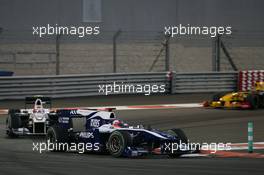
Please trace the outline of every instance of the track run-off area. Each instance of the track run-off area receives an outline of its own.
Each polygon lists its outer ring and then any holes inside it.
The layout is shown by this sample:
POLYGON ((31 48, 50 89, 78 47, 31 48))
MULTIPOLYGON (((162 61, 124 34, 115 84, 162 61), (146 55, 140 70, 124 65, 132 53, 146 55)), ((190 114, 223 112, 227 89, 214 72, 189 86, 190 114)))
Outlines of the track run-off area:
POLYGON ((252 110, 234 110, 202 108, 202 102, 211 98, 211 94, 183 94, 181 95, 141 96, 110 96, 56 99, 53 100, 53 108, 60 108, 83 107, 98 107, 102 108, 113 107, 117 108, 115 112, 118 118, 125 121, 131 125, 150 125, 155 128, 164 130, 174 128, 182 128, 185 132, 191 142, 200 143, 231 143, 232 151, 218 151, 214 154, 206 150, 199 154, 195 155, 185 156, 175 159, 170 159, 164 156, 150 156, 138 158, 113 158, 109 155, 86 154, 70 153, 62 153, 46 152, 40 153, 32 150, 32 142, 44 141, 44 138, 34 137, 20 137, 16 139, 10 139, 5 136, 5 128, 6 110, 12 108, 24 108, 24 101, 20 100, 0 101, 0 107, 1 111, 0 120, 0 174, 52 174, 56 175, 65 174, 78 174, 82 173, 91 174, 165 174, 201 174, 263 174, 264 170, 264 147, 264 109, 252 110), (247 126, 248 122, 253 122, 254 126, 254 153, 247 153, 247 126))

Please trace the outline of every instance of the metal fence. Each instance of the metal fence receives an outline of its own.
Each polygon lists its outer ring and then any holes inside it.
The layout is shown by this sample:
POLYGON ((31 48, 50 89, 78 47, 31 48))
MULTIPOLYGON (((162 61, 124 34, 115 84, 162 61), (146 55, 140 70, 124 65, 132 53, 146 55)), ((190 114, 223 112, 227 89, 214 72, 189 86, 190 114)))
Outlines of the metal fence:
MULTIPOLYGON (((105 93, 100 91, 100 86, 105 85, 109 85, 113 86, 113 83, 128 85, 126 84, 141 85, 158 85, 156 86, 165 85, 165 90, 164 94, 187 93, 212 92, 227 91, 232 91, 237 89, 237 72, 225 72, 223 73, 219 72, 213 73, 211 72, 187 73, 157 72, 155 73, 127 73, 80 75, 71 75, 49 76, 24 76, 4 77, 0 77, 0 100, 7 99, 24 99, 26 96, 41 95, 49 96, 54 98, 73 97, 90 96, 105 95, 105 93)), ((109 95, 118 94, 131 94, 136 93, 133 91, 121 91, 117 92, 111 91, 109 95)), ((142 93, 146 93, 143 90, 142 93)))
POLYGON ((81 38, 77 36, 56 36, 52 35, 47 37, 32 36, 32 31, 14 31, 4 30, 0 35, 0 69, 14 71, 16 75, 30 75, 83 74, 113 73, 132 72, 147 72, 150 70, 154 72, 161 72, 165 71, 165 54, 163 42, 165 38, 161 32, 154 32, 150 31, 146 32, 114 31, 101 31, 101 35, 81 38))

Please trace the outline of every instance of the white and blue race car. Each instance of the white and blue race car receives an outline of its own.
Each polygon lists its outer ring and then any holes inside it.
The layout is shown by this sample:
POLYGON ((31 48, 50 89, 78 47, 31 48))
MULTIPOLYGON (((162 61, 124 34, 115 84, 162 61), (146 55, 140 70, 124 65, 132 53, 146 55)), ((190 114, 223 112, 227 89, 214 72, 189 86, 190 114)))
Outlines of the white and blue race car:
POLYGON ((57 121, 57 117, 56 113, 52 110, 51 109, 51 98, 47 97, 39 96, 36 96, 32 97, 26 97, 25 100, 25 108, 23 109, 9 109, 8 114, 8 116, 6 120, 6 133, 8 137, 15 137, 27 135, 46 135, 48 127, 53 124, 58 122, 57 121), (32 106, 33 104, 33 107, 29 107, 29 105, 32 106))
POLYGON ((86 145, 85 147, 87 152, 98 152, 109 153, 115 157, 128 157, 139 156, 149 154, 156 154, 167 155, 171 157, 177 157, 183 154, 196 152, 196 150, 190 150, 188 147, 188 140, 182 129, 172 129, 168 131, 164 131, 148 128, 148 129, 141 126, 131 126, 117 119, 115 114, 111 111, 102 111, 86 109, 60 109, 56 111, 58 118, 58 123, 48 128, 46 139, 51 151, 58 151, 62 152, 67 151, 71 151, 71 147, 75 148, 81 144, 86 145), (184 149, 182 145, 186 146, 184 149))

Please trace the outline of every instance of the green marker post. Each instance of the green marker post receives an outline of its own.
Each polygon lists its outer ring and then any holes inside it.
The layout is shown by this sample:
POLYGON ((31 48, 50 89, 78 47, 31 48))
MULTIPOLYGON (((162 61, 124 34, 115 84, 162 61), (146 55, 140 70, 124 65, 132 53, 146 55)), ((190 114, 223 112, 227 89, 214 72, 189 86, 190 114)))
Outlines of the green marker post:
POLYGON ((253 122, 248 122, 248 151, 249 153, 253 153, 253 122))

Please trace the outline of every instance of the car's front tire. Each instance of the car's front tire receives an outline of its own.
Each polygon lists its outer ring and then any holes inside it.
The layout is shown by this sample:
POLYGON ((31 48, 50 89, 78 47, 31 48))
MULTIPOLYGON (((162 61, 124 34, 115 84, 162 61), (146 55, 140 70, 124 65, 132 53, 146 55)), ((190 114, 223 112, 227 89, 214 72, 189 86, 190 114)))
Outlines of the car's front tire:
POLYGON ((132 139, 128 131, 114 131, 110 136, 107 143, 109 152, 113 157, 122 157, 124 152, 127 147, 132 145, 132 139))
POLYGON ((174 136, 177 136, 181 141, 183 143, 187 144, 188 143, 188 139, 186 135, 182 129, 174 128, 172 129, 171 129, 167 132, 170 134, 174 136))
MULTIPOLYGON (((187 146, 188 142, 188 139, 186 135, 182 129, 174 128, 169 130, 168 129, 168 133, 174 136, 178 137, 182 144, 186 144, 187 146)), ((169 157, 172 158, 176 158, 182 155, 184 153, 180 151, 178 152, 168 154, 169 157)))
POLYGON ((6 133, 9 138, 17 138, 18 136, 18 135, 14 133, 12 129, 18 129, 21 125, 21 120, 20 116, 15 113, 20 112, 19 110, 9 110, 8 116, 6 120, 6 133))
POLYGON ((259 101, 259 97, 253 94, 248 94, 247 98, 246 99, 249 104, 250 104, 250 108, 252 109, 256 109, 260 106, 259 101))

